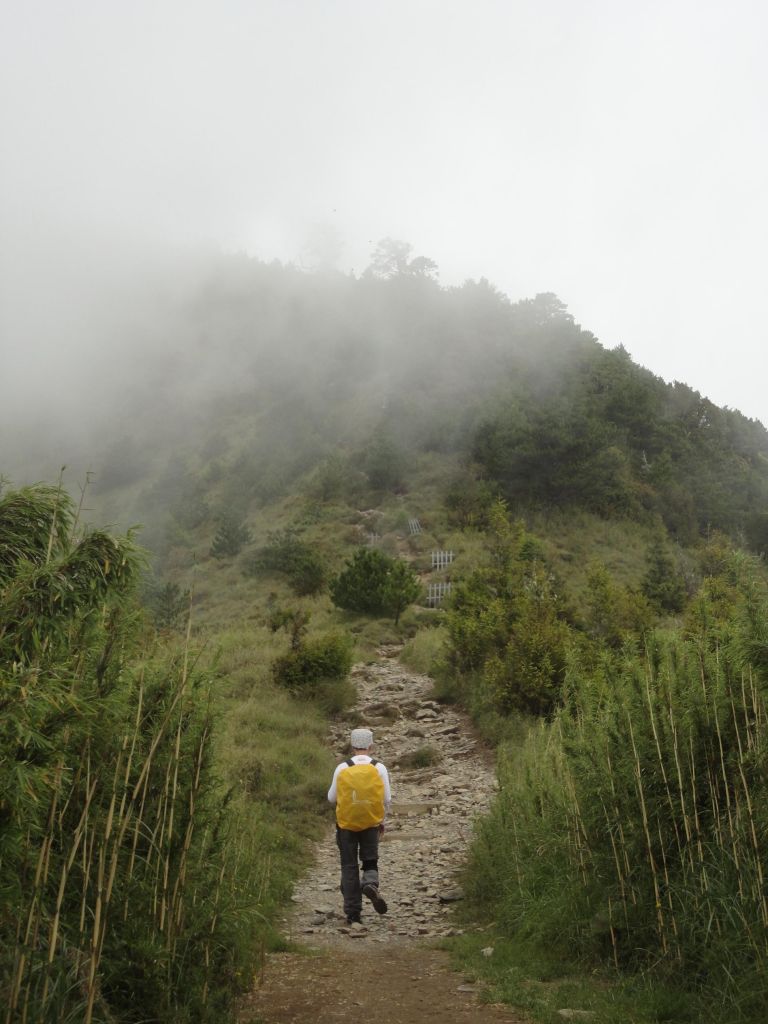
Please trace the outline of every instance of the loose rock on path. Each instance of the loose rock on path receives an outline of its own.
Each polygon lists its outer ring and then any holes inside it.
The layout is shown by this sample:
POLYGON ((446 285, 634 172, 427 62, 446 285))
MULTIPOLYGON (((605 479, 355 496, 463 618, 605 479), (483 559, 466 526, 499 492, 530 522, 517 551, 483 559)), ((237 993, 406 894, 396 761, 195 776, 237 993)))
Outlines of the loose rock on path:
POLYGON ((346 1017, 370 1017, 380 1024, 438 1020, 445 1024, 461 1021, 522 1022, 510 1008, 478 1003, 479 987, 448 969, 447 955, 433 948, 438 938, 458 933, 450 915, 451 905, 462 897, 457 874, 466 857, 475 817, 485 811, 497 786, 491 756, 477 741, 466 716, 433 700, 431 678, 408 671, 395 660, 398 648, 381 648, 379 661, 352 669, 359 698, 347 721, 337 725, 331 737, 340 761, 348 755, 349 729, 362 724, 374 731, 374 755, 388 765, 394 797, 379 851, 380 887, 390 910, 380 917, 364 899, 362 927, 346 925, 339 888, 340 872, 333 828, 317 846, 314 866, 296 886, 291 915, 283 922, 288 939, 313 948, 317 954, 274 954, 268 959, 263 984, 246 998, 238 1018, 244 1024, 328 1024, 346 1017))

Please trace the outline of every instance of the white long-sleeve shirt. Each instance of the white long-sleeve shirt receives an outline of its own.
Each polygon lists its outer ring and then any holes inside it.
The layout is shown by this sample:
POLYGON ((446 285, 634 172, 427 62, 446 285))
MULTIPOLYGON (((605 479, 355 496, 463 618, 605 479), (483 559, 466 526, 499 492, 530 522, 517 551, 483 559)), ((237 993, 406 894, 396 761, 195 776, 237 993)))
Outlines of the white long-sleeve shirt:
MULTIPOLYGON (((384 787, 384 797, 385 815, 389 808, 391 801, 391 792, 389 778, 386 767, 378 760, 375 766, 377 771, 382 779, 384 787)), ((349 766, 345 760, 336 767, 327 797, 329 802, 334 805, 337 803, 337 780, 340 772, 349 766)), ((370 756, 362 754, 357 754, 352 757, 352 761, 356 764, 365 764, 369 763, 373 760, 370 756)))

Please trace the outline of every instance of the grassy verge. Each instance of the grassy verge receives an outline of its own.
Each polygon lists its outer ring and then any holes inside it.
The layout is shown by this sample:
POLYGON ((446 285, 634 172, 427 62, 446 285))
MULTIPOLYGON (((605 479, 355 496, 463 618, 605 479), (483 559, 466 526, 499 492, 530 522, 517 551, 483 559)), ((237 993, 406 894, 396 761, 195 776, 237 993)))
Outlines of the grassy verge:
POLYGON ((269 948, 279 948, 282 942, 275 922, 307 860, 310 840, 316 837, 327 819, 326 789, 335 763, 326 742, 327 717, 320 703, 298 700, 269 681, 269 666, 273 657, 284 649, 286 641, 278 639, 265 628, 243 625, 217 637, 219 648, 217 664, 221 687, 219 698, 222 718, 217 745, 217 764, 230 793, 242 833, 243 855, 259 863, 259 906, 262 922, 260 940, 269 948))
POLYGON ((437 670, 444 653, 447 634, 444 627, 436 624, 434 628, 423 628, 408 640, 401 653, 400 658, 401 662, 413 671, 424 674, 432 674, 437 670))
POLYGON ((565 1010, 576 1011, 569 1019, 591 1020, 595 1024, 658 1024, 665 1021, 692 1022, 701 1020, 701 1008, 689 995, 663 983, 658 977, 621 979, 607 967, 601 971, 568 961, 559 951, 500 936, 491 928, 473 931, 449 940, 446 945, 451 954, 455 969, 461 972, 467 981, 482 984, 486 1001, 511 1005, 524 1012, 538 1024, 555 1024, 569 1018, 558 1011, 565 1010))

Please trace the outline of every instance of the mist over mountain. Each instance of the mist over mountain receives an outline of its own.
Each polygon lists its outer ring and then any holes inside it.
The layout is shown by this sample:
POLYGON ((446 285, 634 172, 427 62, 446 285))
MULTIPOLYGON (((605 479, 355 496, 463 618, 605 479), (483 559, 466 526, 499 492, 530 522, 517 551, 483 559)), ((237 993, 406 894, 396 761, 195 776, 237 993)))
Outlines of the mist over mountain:
MULTIPOLYGON (((213 478, 238 480, 218 502, 237 504, 237 513, 281 495, 328 457, 340 457, 363 478, 372 445, 390 446, 404 466, 398 486, 407 491, 407 462, 423 451, 459 458, 473 479, 485 478, 517 507, 580 507, 606 516, 661 517, 672 535, 687 544, 703 531, 719 527, 762 550, 768 483, 768 434, 761 423, 715 405, 681 382, 668 384, 633 361, 623 348, 605 348, 551 292, 514 303, 485 279, 441 288, 436 265, 403 243, 384 238, 359 278, 321 266, 311 270, 203 250, 147 260, 141 274, 121 276, 121 265, 89 269, 100 300, 90 303, 82 264, 77 284, 87 316, 73 315, 72 281, 63 280, 71 319, 62 321, 62 351, 54 351, 32 402, 21 387, 2 410, 3 471, 17 483, 55 476, 65 464, 70 487, 90 474, 100 509, 119 522, 154 523, 193 492, 202 501, 213 478)), ((32 374, 21 360, 14 367, 19 381, 32 374)), ((43 313, 55 316, 56 295, 43 313)))

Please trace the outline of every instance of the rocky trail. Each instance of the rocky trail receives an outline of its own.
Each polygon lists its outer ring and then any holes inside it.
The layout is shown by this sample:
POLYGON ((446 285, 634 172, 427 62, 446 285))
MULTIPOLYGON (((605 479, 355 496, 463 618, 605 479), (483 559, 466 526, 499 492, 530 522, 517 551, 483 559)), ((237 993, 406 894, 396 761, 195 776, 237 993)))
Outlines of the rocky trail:
POLYGON ((477 742, 466 716, 433 700, 431 679, 408 671, 396 661, 398 648, 382 648, 377 663, 356 666, 353 672, 359 699, 346 722, 338 723, 330 739, 340 759, 348 754, 349 729, 362 724, 374 730, 374 754, 388 766, 394 798, 380 846, 380 886, 390 909, 380 917, 366 900, 362 925, 347 926, 340 901, 338 853, 332 828, 317 846, 314 866, 296 886, 291 914, 284 922, 286 936, 310 952, 282 953, 269 956, 261 983, 244 1001, 237 1019, 242 1024, 327 1024, 351 1017, 376 1020, 378 1024, 408 1024, 425 1021, 522 1024, 522 1019, 509 1008, 481 1003, 479 986, 449 968, 447 954, 435 948, 438 938, 456 933, 450 906, 462 897, 457 876, 471 838, 473 819, 487 807, 496 785, 491 756, 477 742))

